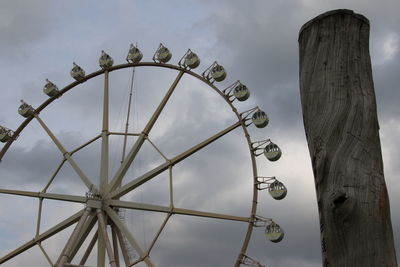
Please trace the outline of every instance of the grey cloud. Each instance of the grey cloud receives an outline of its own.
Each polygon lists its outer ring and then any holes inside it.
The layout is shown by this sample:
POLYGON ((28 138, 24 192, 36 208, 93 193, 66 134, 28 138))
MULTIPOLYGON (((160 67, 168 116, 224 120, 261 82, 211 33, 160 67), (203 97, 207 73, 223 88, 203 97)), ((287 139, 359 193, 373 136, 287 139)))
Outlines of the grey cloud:
MULTIPOLYGON (((77 29, 77 36, 86 36, 88 40, 68 40, 75 34, 68 35, 67 50, 56 64, 61 68, 52 74, 56 83, 67 82, 69 66, 62 69, 64 59, 72 63, 71 52, 75 49, 74 57, 79 58, 87 71, 97 68, 98 47, 102 46, 119 62, 124 56, 129 43, 138 40, 148 61, 159 40, 165 42, 174 51, 173 63, 189 46, 201 55, 202 64, 196 72, 200 72, 215 58, 229 71, 227 81, 217 86, 222 87, 240 78, 252 91, 251 104, 259 105, 269 114, 271 121, 269 127, 260 131, 250 128, 252 137, 258 139, 271 137, 286 150, 280 162, 260 165, 260 174, 280 176, 289 188, 288 198, 274 203, 265 192, 260 192, 259 214, 273 218, 285 228, 286 236, 281 244, 272 244, 265 240, 262 228, 255 229, 248 254, 269 266, 321 266, 317 212, 311 173, 303 171, 310 166, 301 120, 301 113, 298 84, 297 33, 302 24, 316 15, 335 7, 313 1, 291 2, 286 0, 277 5, 260 1, 250 3, 241 1, 195 2, 205 9, 194 20, 189 16, 175 26, 163 31, 163 26, 151 25, 153 15, 137 7, 138 16, 123 16, 124 26, 115 18, 104 23, 105 31, 100 31, 85 18, 84 29, 77 29), (114 27, 112 33, 107 33, 106 27, 114 27), (139 16, 146 19, 133 24, 139 16), (303 144, 301 154, 299 146, 292 144, 303 144)), ((248 214, 247 193, 239 194, 249 178, 248 155, 243 138, 239 130, 225 136, 223 143, 219 141, 174 167, 176 178, 176 204, 232 213, 248 214)), ((174 216, 154 253, 154 258, 165 266, 231 266, 243 237, 234 224, 174 216), (164 249, 164 243, 171 249, 164 249)), ((178 88, 170 104, 158 121, 150 137, 170 158, 230 124, 230 112, 220 114, 219 102, 205 94, 196 82, 186 81, 178 88), (202 114, 196 113, 206 107, 211 108, 202 114)), ((99 133, 101 116, 101 95, 92 93, 103 85, 100 78, 97 82, 84 84, 59 100, 42 115, 69 149, 88 139, 91 133, 99 133)), ((8 186, 15 186, 19 182, 35 184, 31 176, 41 177, 55 166, 58 151, 49 148, 55 145, 32 135, 31 150, 16 146, 15 151, 5 155, 11 160, 1 163, 1 171, 17 170, 8 186), (35 152, 50 156, 48 161, 34 156, 35 152)), ((377 7, 373 1, 354 1, 348 4, 371 19, 372 26, 371 43, 372 53, 378 54, 380 47, 379 39, 388 32, 398 32, 397 1, 384 1, 377 7)), ((137 81, 139 102, 136 109, 145 120, 135 127, 140 131, 176 74, 138 70, 137 81)), ((397 57, 373 69, 382 125, 398 113, 395 102, 397 94, 396 89, 397 57)), ((25 16, 26 21, 32 21, 32 32, 24 37, 20 22, 13 24, 14 32, 3 30, 8 39, 4 45, 31 43, 41 37, 44 42, 49 33, 39 23, 55 20, 38 6, 29 16, 25 16)), ((112 74, 112 128, 123 129, 124 120, 114 120, 127 112, 116 95, 123 94, 129 85, 130 72, 126 71, 123 75, 112 74)), ((167 202, 167 173, 165 172, 142 189, 150 194, 141 197, 139 191, 131 199, 161 204, 167 202)), ((126 181, 162 162, 162 158, 150 148, 143 152, 128 174, 126 181)), ((99 143, 80 155, 73 156, 95 180, 98 175, 99 143)), ((385 165, 388 184, 396 188, 396 164, 385 165)), ((392 196, 393 223, 395 230, 400 227, 395 205, 397 198, 392 196)), ((120 151, 113 153, 114 172, 119 163, 120 151)), ((397 140, 394 134, 383 144, 395 146, 397 140)), ((82 193, 86 190, 73 183, 75 192, 82 193)), ((165 22, 171 15, 161 15, 157 22, 165 22)), ((59 239, 52 246, 62 248, 64 240, 59 239)), ((396 160, 396 149, 390 149, 389 157, 396 160)), ((126 6, 122 12, 131 15, 131 6, 126 6)), ((248 104, 235 103, 241 111, 248 104)), ((27 79, 25 92, 29 89, 32 81, 27 79)), ((120 146, 121 140, 113 140, 113 144, 120 146)), ((68 185, 58 185, 68 192, 68 185)), ((384 129, 390 133, 393 125, 384 129)), ((114 15, 99 10, 100 14, 114 15)), ((34 62, 27 62, 31 68, 34 62)), ((61 44, 57 51, 65 47, 61 44)))
POLYGON ((51 7, 51 1, 43 0, 32 2, 20 1, 6 1, 1 4, 0 15, 0 24, 2 25, 0 28, 0 34, 2 37, 2 41, 0 44, 0 49, 4 51, 10 52, 6 54, 3 53, 2 56, 8 56, 13 55, 16 57, 21 59, 26 52, 21 55, 21 53, 15 53, 20 49, 32 45, 32 43, 46 37, 50 33, 51 27, 51 22, 52 14, 48 12, 51 7))

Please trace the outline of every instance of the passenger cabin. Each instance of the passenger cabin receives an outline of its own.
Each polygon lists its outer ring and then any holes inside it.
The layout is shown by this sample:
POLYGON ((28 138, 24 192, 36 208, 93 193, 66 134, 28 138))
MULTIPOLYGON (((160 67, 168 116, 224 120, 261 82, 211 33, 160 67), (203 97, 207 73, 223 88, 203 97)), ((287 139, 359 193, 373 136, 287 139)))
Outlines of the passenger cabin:
POLYGON ((103 50, 102 53, 99 59, 99 66, 103 69, 107 69, 113 66, 113 62, 114 64, 112 57, 107 54, 103 50))
POLYGON ((12 137, 14 133, 13 131, 5 127, 1 126, 0 127, 0 142, 5 143, 9 141, 12 137))
POLYGON ((276 161, 281 157, 282 153, 279 147, 275 144, 271 142, 264 148, 264 154, 268 160, 272 161, 276 161))
POLYGON ((73 64, 73 68, 71 70, 70 74, 76 81, 80 81, 84 79, 85 77, 85 71, 78 65, 74 62, 73 64))
POLYGON ((242 83, 238 82, 237 86, 234 89, 233 93, 236 99, 240 101, 244 101, 248 99, 250 95, 250 91, 248 90, 247 86, 243 85, 242 83))
POLYGON ((276 243, 280 242, 283 238, 284 237, 284 233, 282 229, 279 225, 274 222, 272 222, 266 226, 265 234, 268 239, 272 242, 276 243))
POLYGON ((278 200, 282 200, 287 194, 287 189, 281 181, 275 180, 274 182, 270 184, 268 189, 269 193, 274 199, 278 200))
POLYGON ((143 56, 142 52, 138 49, 138 47, 131 44, 128 54, 126 58, 126 59, 129 63, 133 63, 135 64, 140 62, 143 56))
POLYGON ((252 119, 252 121, 254 125, 258 128, 263 128, 267 126, 269 122, 269 119, 267 115, 264 111, 260 110, 258 110, 253 114, 252 119))
POLYGON ((171 59, 172 55, 168 48, 160 44, 160 45, 155 54, 154 59, 160 63, 166 63, 171 59))
POLYGON ((194 52, 190 51, 189 51, 186 56, 184 61, 184 65, 190 68, 191 69, 193 69, 199 66, 200 62, 200 60, 198 56, 194 52))
POLYGON ((34 114, 34 110, 32 106, 28 105, 28 104, 21 100, 22 103, 18 109, 18 113, 22 116, 26 118, 27 118, 34 114))
POLYGON ((50 97, 52 97, 58 94, 59 91, 57 86, 53 83, 47 79, 46 78, 46 83, 44 87, 43 88, 43 92, 50 97))
POLYGON ((211 76, 215 81, 220 82, 224 80, 226 78, 227 74, 224 68, 220 65, 216 63, 215 64, 211 69, 210 74, 211 72, 211 76))

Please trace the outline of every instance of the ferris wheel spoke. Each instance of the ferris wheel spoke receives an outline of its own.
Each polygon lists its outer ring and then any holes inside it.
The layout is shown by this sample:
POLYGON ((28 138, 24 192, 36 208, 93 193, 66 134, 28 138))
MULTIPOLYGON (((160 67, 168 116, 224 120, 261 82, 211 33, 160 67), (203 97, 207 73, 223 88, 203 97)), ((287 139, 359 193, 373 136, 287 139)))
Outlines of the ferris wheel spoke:
POLYGON ((78 165, 72 158, 70 153, 65 149, 61 143, 51 131, 39 116, 37 113, 34 113, 34 116, 42 127, 46 132, 66 159, 71 165, 75 171, 81 179, 90 190, 96 189, 95 185, 94 185, 84 173, 78 165))
POLYGON ((37 236, 30 241, 24 244, 18 248, 6 255, 2 258, 0 260, 0 264, 1 264, 9 260, 18 255, 31 248, 37 244, 49 238, 70 226, 77 222, 82 216, 85 210, 81 210, 73 215, 66 219, 62 222, 56 225, 45 232, 37 236))
POLYGON ((164 97, 160 103, 156 110, 147 124, 143 131, 145 135, 149 135, 150 132, 156 121, 167 103, 169 99, 176 87, 182 77, 184 73, 184 71, 180 71, 164 97))
POLYGON ((113 207, 122 208, 151 211, 156 212, 170 213, 172 209, 171 208, 171 207, 155 205, 151 204, 147 204, 135 202, 126 201, 118 200, 110 200, 110 201, 109 205, 113 207))
POLYGON ((250 222, 251 218, 247 217, 243 217, 218 213, 207 212, 188 209, 177 208, 173 208, 173 211, 172 209, 173 214, 184 215, 201 217, 218 219, 235 221, 244 222, 250 222))
POLYGON ((124 239, 121 232, 118 227, 117 228, 113 222, 111 225, 113 233, 115 233, 116 236, 118 240, 121 250, 124 261, 126 266, 129 266, 130 264, 129 252, 128 251, 127 245, 124 241, 124 239))
POLYGON ((101 209, 97 209, 97 211, 96 211, 99 224, 99 229, 101 230, 102 234, 100 235, 103 240, 103 241, 105 244, 106 250, 111 267, 117 267, 115 257, 114 258, 115 255, 112 248, 110 240, 108 236, 104 215, 101 209))
POLYGON ((109 154, 109 134, 108 136, 109 128, 109 72, 106 70, 104 74, 104 85, 103 108, 102 130, 101 137, 102 140, 101 145, 101 151, 100 174, 100 193, 105 193, 106 189, 108 185, 108 176, 109 154))
POLYGON ((165 162, 154 169, 146 173, 116 190, 114 192, 110 193, 110 197, 113 198, 118 198, 128 193, 137 187, 151 179, 161 173, 168 169, 171 164, 169 163, 171 162, 165 162))
POLYGON ((89 234, 93 228, 97 220, 96 216, 90 216, 87 220, 84 226, 83 225, 82 233, 79 237, 71 253, 70 259, 72 260, 75 256, 77 253, 79 249, 87 238, 89 234))
POLYGON ((141 134, 138 138, 125 159, 123 161, 120 168, 116 173, 111 182, 110 185, 111 190, 115 190, 121 183, 123 178, 127 171, 137 154, 150 132, 169 99, 176 87, 185 72, 184 71, 180 71, 172 84, 164 97, 150 119, 141 134))
POLYGON ((90 215, 91 209, 91 208, 86 207, 88 208, 85 208, 83 213, 74 229, 66 244, 55 265, 57 267, 64 267, 65 264, 70 261, 71 254, 74 245, 77 241, 87 220, 90 215))
POLYGON ((120 267, 119 251, 118 244, 118 239, 117 234, 115 230, 112 225, 110 225, 111 227, 112 245, 113 245, 114 257, 115 258, 117 267, 120 267))
POLYGON ((50 199, 64 201, 80 203, 86 203, 86 197, 84 197, 73 195, 56 194, 52 193, 38 192, 25 191, 17 190, 4 189, 0 189, 0 193, 4 194, 17 195, 22 196, 39 198, 46 199, 50 199))
POLYGON ((172 159, 162 164, 132 181, 117 189, 110 194, 111 198, 118 198, 128 193, 139 186, 155 177, 156 176, 170 167, 180 162, 191 155, 197 152, 206 146, 230 132, 240 126, 241 126, 241 122, 239 121, 219 132, 207 139, 187 150, 180 154, 176 156, 172 159))
POLYGON ((96 231, 91 240, 80 262, 79 265, 84 265, 89 257, 89 256, 93 249, 95 244, 96 244, 98 237, 98 231, 96 231))
POLYGON ((153 267, 155 266, 148 254, 145 254, 144 250, 140 247, 138 243, 132 235, 131 233, 125 225, 120 219, 118 215, 112 208, 108 207, 105 210, 110 219, 112 220, 115 225, 121 232, 126 238, 139 255, 141 260, 145 262, 149 267, 153 267))
POLYGON ((203 148, 227 134, 242 125, 240 120, 230 126, 219 132, 189 149, 171 159, 170 161, 172 164, 170 165, 174 165, 180 162, 188 157, 193 154, 199 151, 203 148))
POLYGON ((133 209, 138 210, 143 210, 155 212, 170 213, 170 214, 187 215, 192 216, 212 218, 226 220, 238 221, 245 222, 249 222, 251 219, 248 217, 243 217, 225 214, 200 211, 195 210, 164 206, 149 204, 140 203, 127 201, 115 200, 110 200, 110 206, 121 208, 133 209))

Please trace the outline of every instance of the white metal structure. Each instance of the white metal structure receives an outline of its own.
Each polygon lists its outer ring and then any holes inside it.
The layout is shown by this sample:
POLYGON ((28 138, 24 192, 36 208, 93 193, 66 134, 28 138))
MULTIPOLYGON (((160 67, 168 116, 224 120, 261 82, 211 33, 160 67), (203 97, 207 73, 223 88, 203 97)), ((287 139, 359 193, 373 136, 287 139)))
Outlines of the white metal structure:
MULTIPOLYGON (((54 84, 47 80, 44 92, 51 97, 35 109, 23 101, 18 111, 26 119, 12 135, 1 139, 7 141, 0 152, 0 161, 6 159, 5 154, 17 137, 32 120, 36 120, 64 157, 46 185, 41 192, 5 189, 0 189, 0 194, 30 197, 39 199, 39 205, 36 235, 29 241, 0 259, 0 265, 35 246, 39 246, 51 266, 62 267, 71 266, 84 267, 97 242, 97 267, 106 267, 106 253, 109 266, 157 266, 150 254, 171 217, 181 215, 239 222, 247 226, 243 242, 234 262, 235 267, 242 265, 263 266, 246 255, 253 228, 261 225, 266 228, 267 237, 275 243, 283 239, 283 233, 273 221, 257 215, 258 191, 266 188, 260 188, 255 157, 260 155, 256 152, 266 144, 268 148, 273 143, 269 141, 252 142, 247 127, 252 124, 252 115, 259 107, 240 113, 233 105, 232 90, 220 90, 213 83, 224 79, 226 75, 224 68, 215 62, 201 76, 190 69, 197 67, 200 61, 197 55, 189 50, 180 66, 165 64, 173 55, 161 43, 153 58, 155 62, 140 62, 142 54, 137 47, 132 45, 127 56, 127 64, 113 65, 113 59, 103 51, 99 61, 100 70, 86 75, 82 68, 75 64, 70 74, 76 81, 59 90, 54 84), (173 167, 237 128, 242 128, 250 152, 252 167, 252 176, 249 180, 253 189, 250 213, 246 216, 242 216, 181 208, 174 203, 173 167), (184 74, 204 83, 225 100, 228 107, 233 111, 236 122, 171 158, 166 158, 159 147, 152 142, 149 134, 184 74), (176 71, 176 77, 152 115, 140 133, 124 132, 111 132, 109 115, 110 95, 109 76, 110 72, 128 68, 140 68, 143 67, 161 68, 176 71), (73 150, 68 151, 39 114, 52 102, 80 84, 100 75, 103 75, 102 127, 98 135, 73 150), (121 209, 143 210, 167 214, 166 218, 148 247, 142 247, 127 226, 118 212, 121 209), (122 197, 164 172, 169 172, 169 190, 170 204, 166 206, 120 200, 122 197), (58 224, 43 232, 41 230, 42 202, 47 199, 84 204, 84 208, 58 224), (48 193, 48 189, 64 163, 68 163, 87 187, 86 196, 48 193), (149 142, 166 160, 161 164, 128 182, 124 182, 124 178, 145 142, 149 142), (101 140, 100 171, 99 182, 94 184, 72 156, 97 140, 101 140), (130 150, 123 154, 121 165, 113 176, 109 177, 110 136, 135 136, 136 140, 130 150), (60 252, 57 259, 51 259, 40 244, 73 224, 74 230, 60 252), (81 259, 76 259, 77 253, 87 239, 90 240, 81 259), (134 261, 128 254, 132 248, 138 256, 134 261), (119 260, 121 251, 125 263, 119 260), (95 233, 90 237, 93 228, 95 233)), ((5 127, 1 127, 1 133, 8 132, 5 127)), ((274 154, 272 159, 277 160, 278 156, 274 154)), ((248 98, 248 90, 246 86, 246 94, 248 98)), ((235 97, 240 98, 236 92, 235 97)))

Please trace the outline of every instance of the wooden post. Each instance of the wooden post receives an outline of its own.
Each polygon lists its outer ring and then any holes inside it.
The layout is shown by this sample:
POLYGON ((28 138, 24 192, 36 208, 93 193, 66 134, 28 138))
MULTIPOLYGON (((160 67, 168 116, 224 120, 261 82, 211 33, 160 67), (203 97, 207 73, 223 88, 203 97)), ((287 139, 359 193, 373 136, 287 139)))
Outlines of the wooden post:
POLYGON ((323 259, 323 266, 336 267, 340 266, 353 267, 374 267, 381 266, 390 267, 397 266, 393 237, 388 197, 384 178, 374 89, 369 51, 369 21, 365 17, 350 10, 335 10, 323 14, 306 23, 301 29, 299 36, 300 58, 300 86, 304 125, 314 173, 319 212, 323 259))

